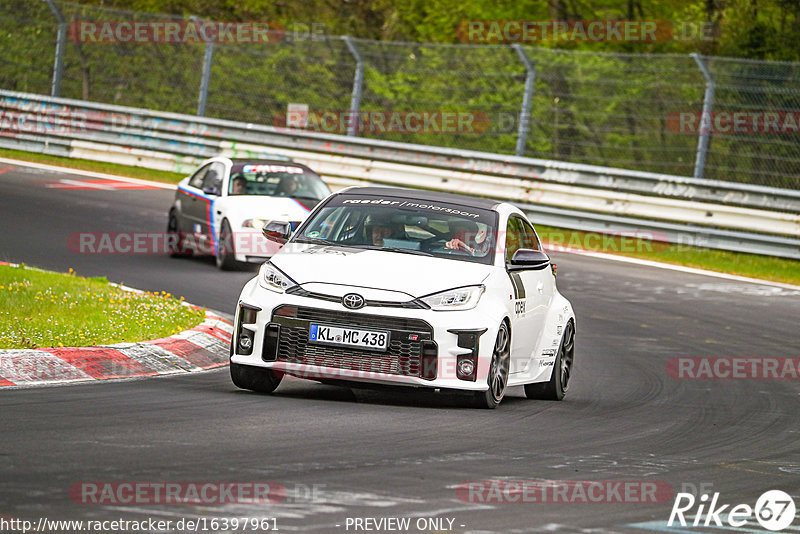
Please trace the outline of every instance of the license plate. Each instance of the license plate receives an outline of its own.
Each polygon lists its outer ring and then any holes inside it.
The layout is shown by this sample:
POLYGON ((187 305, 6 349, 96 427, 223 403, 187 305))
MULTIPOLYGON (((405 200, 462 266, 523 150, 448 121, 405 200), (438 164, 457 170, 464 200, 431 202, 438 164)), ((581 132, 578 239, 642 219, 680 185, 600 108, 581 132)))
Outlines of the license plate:
POLYGON ((389 345, 389 332, 385 331, 376 331, 326 325, 310 324, 309 341, 324 344, 341 345, 368 349, 386 351, 389 345))

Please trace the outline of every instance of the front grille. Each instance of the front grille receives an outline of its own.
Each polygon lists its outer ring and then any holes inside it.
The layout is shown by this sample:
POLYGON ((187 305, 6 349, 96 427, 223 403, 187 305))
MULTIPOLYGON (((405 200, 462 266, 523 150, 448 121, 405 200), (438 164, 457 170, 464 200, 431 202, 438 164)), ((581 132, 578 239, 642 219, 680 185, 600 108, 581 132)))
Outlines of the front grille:
MULTIPOLYGON (((365 300, 364 306, 401 308, 412 309, 428 309, 427 305, 416 299, 404 302, 385 301, 373 300, 365 300)), ((342 303, 342 297, 307 291, 300 286, 294 286, 286 290, 286 293, 298 296, 317 299, 332 302, 342 303)))
POLYGON ((388 317, 292 306, 280 306, 273 311, 272 322, 281 325, 277 354, 278 361, 342 369, 417 377, 424 375, 421 364, 423 342, 432 340, 432 328, 426 321, 415 319, 388 317), (375 351, 366 349, 342 347, 308 342, 309 326, 312 322, 348 327, 386 330, 390 331, 390 342, 387 351, 375 351))

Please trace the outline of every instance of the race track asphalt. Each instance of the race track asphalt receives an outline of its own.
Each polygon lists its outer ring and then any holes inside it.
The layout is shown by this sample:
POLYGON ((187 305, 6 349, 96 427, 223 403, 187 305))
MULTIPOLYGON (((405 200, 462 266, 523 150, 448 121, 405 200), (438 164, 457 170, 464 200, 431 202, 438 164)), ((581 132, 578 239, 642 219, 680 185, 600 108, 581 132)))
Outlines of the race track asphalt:
MULTIPOLYGON (((641 532, 645 529, 664 529, 673 504, 672 496, 655 503, 598 503, 568 502, 482 503, 455 488, 468 481, 625 481, 669 484, 675 492, 702 485, 724 503, 753 505, 765 490, 782 489, 800 501, 800 380, 692 380, 671 378, 665 370, 670 357, 800 357, 800 291, 565 254, 556 254, 560 289, 572 302, 578 318, 575 377, 565 402, 528 401, 515 389, 495 411, 466 408, 459 397, 411 392, 356 390, 287 379, 272 397, 236 390, 226 369, 193 375, 59 387, 0 390, 0 518, 101 519, 275 517, 280 531, 354 532, 354 518, 410 517, 413 533, 418 518, 450 518, 454 532, 641 532), (274 482, 287 487, 287 500, 276 504, 83 504, 69 489, 84 482, 207 482, 274 482)), ((210 259, 172 259, 162 255, 76 254, 67 247, 69 237, 78 232, 163 231, 173 192, 165 190, 93 190, 48 188, 68 175, 7 165, 0 173, 0 259, 99 277, 147 290, 167 291, 200 305, 231 314, 240 288, 254 272, 219 272, 210 259)), ((688 527, 687 532, 722 532, 726 530, 688 527)))

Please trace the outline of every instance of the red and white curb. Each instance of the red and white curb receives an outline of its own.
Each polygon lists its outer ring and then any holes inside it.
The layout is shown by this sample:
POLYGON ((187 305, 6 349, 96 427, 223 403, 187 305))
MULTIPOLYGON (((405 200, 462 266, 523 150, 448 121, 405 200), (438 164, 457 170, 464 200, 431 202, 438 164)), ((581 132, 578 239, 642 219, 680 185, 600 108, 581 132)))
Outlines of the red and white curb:
MULTIPOLYGON (((98 346, 31 349, 0 349, 0 387, 17 386, 31 386, 113 379, 133 378, 201 371, 228 365, 230 341, 233 329, 231 321, 206 309, 203 323, 190 329, 168 337, 134 343, 130 342, 98 346)), ((143 291, 112 283, 124 290, 140 293, 143 291)), ((0 265, 18 266, 18 264, 0 261, 0 265)), ((183 303, 196 309, 203 308, 183 303)))
POLYGON ((229 345, 233 327, 230 321, 207 310, 204 322, 193 328, 172 336, 143 342, 84 347, 0 350, 0 386, 31 386, 113 379, 133 378, 201 371, 228 365, 229 345))

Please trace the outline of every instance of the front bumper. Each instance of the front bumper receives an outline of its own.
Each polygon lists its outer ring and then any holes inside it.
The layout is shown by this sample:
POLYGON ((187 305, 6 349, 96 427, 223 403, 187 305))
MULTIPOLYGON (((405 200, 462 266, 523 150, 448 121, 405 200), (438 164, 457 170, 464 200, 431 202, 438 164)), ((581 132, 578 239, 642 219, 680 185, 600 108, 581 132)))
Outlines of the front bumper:
POLYGON ((414 309, 389 306, 368 306, 357 311, 347 310, 340 302, 284 293, 278 294, 262 288, 253 280, 244 287, 236 315, 231 362, 274 369, 296 377, 314 380, 338 380, 421 387, 482 391, 488 388, 487 377, 494 341, 501 318, 492 318, 479 306, 471 310, 438 312, 427 309, 414 309), (389 332, 390 342, 386 351, 309 343, 310 324, 323 324, 389 332), (474 364, 474 370, 470 376, 459 372, 459 362, 469 358, 474 364), (249 350, 242 350, 237 341, 243 331, 251 338, 249 350))

